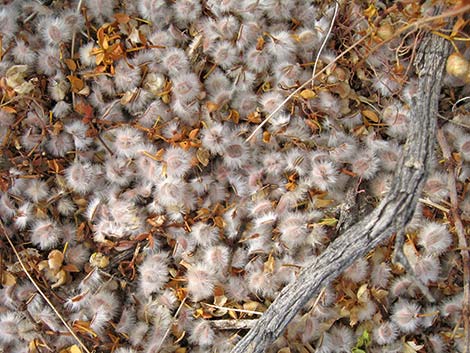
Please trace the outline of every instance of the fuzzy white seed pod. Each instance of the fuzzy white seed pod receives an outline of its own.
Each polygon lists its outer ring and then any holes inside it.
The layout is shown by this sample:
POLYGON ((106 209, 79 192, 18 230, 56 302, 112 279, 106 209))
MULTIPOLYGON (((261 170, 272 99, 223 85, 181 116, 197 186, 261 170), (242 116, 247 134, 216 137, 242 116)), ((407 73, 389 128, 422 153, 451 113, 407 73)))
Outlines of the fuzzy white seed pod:
POLYGON ((165 51, 164 57, 163 55, 162 59, 162 63, 163 67, 167 69, 170 75, 176 75, 183 72, 187 71, 189 66, 189 61, 186 54, 182 49, 176 48, 170 48, 165 51))
POLYGON ((215 283, 214 278, 214 274, 210 267, 205 264, 197 264, 188 269, 187 275, 188 285, 188 290, 189 294, 194 302, 197 302, 204 299, 210 298, 213 294, 215 283))
POLYGON ((179 178, 185 176, 191 168, 191 154, 181 148, 177 147, 169 147, 165 152, 163 156, 163 161, 166 166, 166 173, 171 177, 179 178))
POLYGON ((23 40, 19 39, 16 41, 16 45, 12 48, 11 53, 15 61, 15 63, 19 64, 23 64, 32 66, 36 61, 37 57, 37 55, 23 40))
POLYGON ((123 127, 114 130, 115 137, 114 146, 117 155, 129 158, 131 158, 136 156, 142 146, 143 142, 142 134, 136 129, 129 127, 123 127))
POLYGON ((418 244, 424 247, 426 254, 442 255, 449 247, 452 243, 452 236, 448 231, 446 225, 439 223, 433 222, 429 222, 425 224, 418 234, 418 244))
POLYGON ((395 340, 398 336, 398 329, 397 325, 392 322, 384 322, 373 330, 373 337, 376 343, 380 345, 384 345, 389 344, 395 341, 395 340))
POLYGON ((190 23, 195 21, 200 17, 202 9, 201 10, 201 5, 199 1, 187 0, 176 0, 173 5, 174 15, 176 22, 179 26, 186 26, 190 23))
MULTIPOLYGON (((233 139, 229 142, 225 143, 223 151, 224 164, 230 169, 237 169, 242 167, 250 158, 250 154, 248 149, 245 143, 240 139, 233 139)), ((240 192, 240 190, 237 191, 240 192)))
POLYGON ((33 179, 28 184, 28 185, 24 191, 25 195, 32 201, 36 203, 37 202, 47 199, 49 197, 50 191, 49 187, 45 181, 41 180, 33 179))
POLYGON ((470 136, 469 134, 465 134, 460 137, 456 143, 461 156, 462 156, 463 160, 468 161, 466 162, 470 161, 470 136))
POLYGON ((359 283, 365 279, 368 273, 369 267, 368 261, 362 258, 358 258, 350 267, 347 268, 343 274, 344 277, 350 280, 355 283, 359 283))
POLYGON ((54 222, 50 220, 42 220, 35 223, 31 230, 31 243, 38 246, 41 250, 49 249, 55 246, 59 243, 61 235, 61 231, 58 225, 54 222))
POLYGON ((240 59, 239 52, 238 54, 238 49, 235 45, 228 41, 223 41, 216 44, 211 48, 210 53, 214 62, 222 68, 227 70, 233 67, 240 59))
POLYGON ((125 61, 121 59, 116 66, 115 71, 114 80, 116 88, 122 92, 132 91, 140 84, 141 78, 141 74, 140 69, 137 65, 132 67, 125 61))
POLYGON ((15 312, 7 311, 0 314, 0 342, 6 344, 12 343, 18 340, 19 336, 19 326, 24 319, 19 313, 15 312))
POLYGON ((43 38, 46 44, 50 46, 57 46, 57 47, 61 44, 66 43, 70 40, 72 36, 72 32, 70 27, 68 23, 62 18, 58 18, 44 17, 39 24, 39 28, 41 32, 43 38))
POLYGON ((314 186, 320 190, 323 191, 333 188, 338 179, 338 173, 337 169, 335 165, 332 161, 324 160, 312 163, 312 171, 310 175, 310 179, 314 186))
POLYGON ((72 190, 80 194, 85 194, 92 190, 92 189, 96 187, 97 177, 96 169, 94 167, 90 162, 86 161, 82 162, 78 161, 74 161, 65 171, 66 179, 69 186, 72 190))
POLYGON ((260 99, 260 103, 264 112, 268 114, 272 113, 272 112, 280 106, 284 99, 284 97, 280 92, 276 91, 272 91, 262 95, 260 99))
POLYGON ((365 150, 358 153, 358 157, 352 162, 352 171, 364 180, 369 180, 373 178, 379 170, 379 161, 372 151, 365 150))
POLYGON ((212 345, 215 337, 215 333, 211 327, 209 322, 203 319, 196 321, 192 329, 191 336, 190 334, 189 340, 193 343, 203 347, 208 347, 212 345))
POLYGON ((383 262, 382 263, 376 264, 373 266, 371 274, 371 282, 374 286, 382 288, 387 288, 388 282, 392 274, 391 273, 391 269, 390 267, 387 263, 383 262))
POLYGON ((92 67, 96 65, 96 56, 92 55, 91 52, 96 44, 94 42, 90 42, 80 47, 79 51, 80 61, 83 66, 88 67, 92 67))
POLYGON ((183 103, 187 103, 193 100, 197 97, 200 92, 200 85, 199 78, 193 73, 180 73, 173 78, 172 83, 172 92, 175 98, 183 103))
POLYGON ((109 20, 113 19, 114 9, 118 3, 114 0, 86 0, 85 2, 87 10, 87 14, 92 18, 98 23, 108 22, 109 20))
POLYGON ((440 270, 440 264, 439 260, 436 256, 430 255, 420 256, 412 267, 415 274, 418 279, 425 284, 429 284, 429 282, 435 282, 438 278, 440 270))
POLYGON ((403 333, 410 333, 417 329, 420 323, 421 318, 418 316, 420 312, 420 306, 413 302, 406 300, 401 299, 393 306, 391 319, 398 327, 403 333))

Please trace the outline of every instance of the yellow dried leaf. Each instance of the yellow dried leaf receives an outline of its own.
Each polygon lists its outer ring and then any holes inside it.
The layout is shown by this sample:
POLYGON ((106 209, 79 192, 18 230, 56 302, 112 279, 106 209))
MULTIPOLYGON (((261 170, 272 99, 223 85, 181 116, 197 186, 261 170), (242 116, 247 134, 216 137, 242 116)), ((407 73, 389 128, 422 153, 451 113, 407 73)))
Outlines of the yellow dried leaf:
POLYGON ((79 78, 73 75, 68 75, 67 77, 70 82, 72 87, 72 91, 76 93, 77 92, 78 92, 84 88, 84 81, 79 78))
POLYGON ((261 36, 259 37, 258 37, 256 46, 256 50, 262 50, 265 44, 265 41, 263 37, 261 36))
POLYGON ((261 116, 259 112, 251 112, 253 113, 249 113, 247 117, 247 120, 252 123, 261 123, 262 119, 261 120, 261 116))
POLYGON ((378 289, 372 288, 371 291, 372 296, 373 296, 376 300, 381 301, 387 297, 389 292, 383 289, 378 289))
POLYGON ((8 106, 5 106, 1 107, 2 110, 8 113, 15 114, 17 111, 13 108, 8 106))
POLYGON ((82 353, 82 352, 81 348, 76 345, 74 345, 68 348, 70 353, 82 353))
POLYGON ((225 222, 223 218, 224 217, 219 216, 215 216, 213 220, 215 226, 221 229, 225 228, 226 223, 225 222))
POLYGON ((424 345, 419 345, 412 341, 408 341, 404 343, 403 348, 403 352, 406 353, 416 353, 420 351, 424 348, 424 345))
POLYGON ((47 260, 44 260, 39 262, 38 267, 39 271, 41 271, 45 269, 49 269, 49 265, 47 260))
POLYGON ((76 65, 75 61, 69 58, 65 59, 64 61, 70 71, 75 71, 77 69, 77 65, 76 65))
POLYGON ((353 307, 350 311, 349 315, 350 321, 350 326, 352 327, 356 325, 359 320, 358 311, 361 309, 358 307, 353 307))
POLYGON ((196 150, 196 155, 197 159, 203 166, 207 166, 209 164, 210 152, 203 148, 198 148, 197 152, 196 150))
POLYGON ((191 146, 189 141, 181 141, 180 143, 179 141, 179 146, 184 150, 189 150, 191 146))
POLYGON ((318 222, 319 225, 334 226, 339 221, 335 218, 325 218, 318 222))
POLYGON ((55 283, 51 285, 51 288, 55 288, 59 287, 67 282, 68 278, 69 275, 62 269, 55 275, 56 281, 55 283))
MULTIPOLYGON (((221 306, 223 306, 227 303, 228 299, 225 295, 216 295, 214 298, 214 305, 221 306)), ((214 291, 215 293, 215 290, 214 291)))
POLYGON ((121 96, 120 103, 123 105, 125 105, 132 101, 132 100, 134 96, 134 92, 128 91, 127 92, 126 91, 122 97, 121 96))
POLYGON ((214 112, 218 110, 219 109, 219 105, 213 102, 209 101, 206 103, 206 107, 209 113, 210 112, 214 112))
POLYGON ((309 89, 306 89, 300 92, 300 96, 305 99, 312 99, 316 97, 316 93, 313 91, 309 89))
POLYGON ((368 119, 375 123, 377 123, 379 122, 379 118, 377 114, 374 111, 370 110, 362 110, 361 112, 363 116, 364 116, 368 119))
POLYGON ((2 274, 2 285, 5 286, 12 286, 16 284, 16 277, 9 272, 5 271, 3 271, 2 274))
POLYGON ((169 104, 171 100, 170 97, 170 95, 169 94, 164 94, 161 98, 162 100, 165 104, 169 104))
POLYGON ((98 65, 99 65, 104 61, 105 55, 103 52, 100 52, 96 54, 95 62, 97 66, 98 65))
MULTIPOLYGON (((38 338, 34 338, 34 339, 30 341, 28 345, 29 347, 29 353, 41 353, 45 351, 49 351, 50 349, 42 340, 38 338), (46 349, 40 350, 39 348, 48 348, 46 349)), ((63 352, 64 350, 60 351, 63 352)))
POLYGON ((315 201, 315 207, 320 208, 324 208, 328 207, 334 203, 334 200, 328 200, 317 198, 315 201))
POLYGON ((269 143, 271 138, 271 134, 267 131, 264 131, 263 133, 263 137, 262 139, 264 143, 269 143))
POLYGON ((268 256, 268 260, 264 263, 264 272, 268 273, 272 273, 274 272, 275 262, 274 258, 271 254, 268 256))
POLYGON ((51 270, 55 272, 56 272, 62 267, 63 259, 64 261, 64 256, 62 252, 58 250, 55 249, 50 252, 48 256, 48 265, 51 270))
POLYGON ((259 305, 259 303, 255 301, 250 301, 243 304, 243 309, 249 311, 257 311, 257 309, 259 305))
POLYGON ((89 260, 90 264, 95 267, 102 268, 107 267, 109 264, 109 258, 103 254, 99 252, 96 252, 92 254, 89 260))
POLYGON ((192 130, 191 130, 189 134, 188 135, 189 138, 191 139, 195 139, 199 132, 199 130, 200 129, 196 128, 192 130))
POLYGON ((229 310, 228 313, 230 317, 236 320, 238 319, 238 317, 236 312, 232 310, 229 310))
POLYGON ((361 286, 358 290, 356 295, 358 300, 358 301, 363 303, 367 301, 369 298, 369 292, 367 288, 367 283, 366 283, 362 285, 361 286))
POLYGON ((377 13, 377 8, 372 4, 365 10, 364 11, 363 15, 369 19, 371 19, 373 17, 377 16, 378 12, 377 13))
POLYGON ((291 353, 291 351, 289 347, 285 347, 279 350, 278 351, 277 353, 291 353))

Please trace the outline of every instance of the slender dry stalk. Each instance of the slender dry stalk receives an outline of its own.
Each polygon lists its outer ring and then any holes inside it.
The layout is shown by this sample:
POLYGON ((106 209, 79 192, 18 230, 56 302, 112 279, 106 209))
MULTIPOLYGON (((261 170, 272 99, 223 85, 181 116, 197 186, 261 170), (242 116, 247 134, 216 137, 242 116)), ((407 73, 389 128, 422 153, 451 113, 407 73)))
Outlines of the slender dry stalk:
POLYGON ((261 315, 264 313, 262 312, 254 311, 250 310, 240 309, 233 308, 220 306, 206 303, 202 303, 203 305, 214 308, 222 310, 244 313, 255 315, 261 315))
POLYGON ((465 231, 462 221, 459 214, 459 210, 458 197, 456 187, 456 170, 451 158, 451 153, 449 145, 442 130, 440 128, 437 134, 437 139, 444 157, 447 162, 448 178, 448 187, 450 195, 451 207, 451 216, 455 226, 455 230, 458 238, 458 243, 462 257, 463 273, 463 287, 464 291, 462 315, 464 326, 464 353, 470 353, 470 255, 466 238, 465 231))
POLYGON ((317 65, 321 54, 328 40, 333 28, 334 23, 336 19, 339 7, 339 5, 337 1, 335 3, 334 13, 328 30, 328 31, 325 36, 325 37, 317 54, 314 64, 312 72, 311 83, 313 89, 314 85, 314 81, 316 76, 315 74, 317 65))
MULTIPOLYGON (((165 333, 160 342, 156 351, 157 352, 159 351, 165 340, 168 335, 171 328, 171 325, 170 325, 165 332, 165 333)), ((178 316, 181 309, 186 301, 187 297, 185 297, 181 302, 175 314, 174 318, 175 320, 178 316)))
POLYGON ((18 252, 11 239, 2 221, 0 219, 0 227, 16 257, 23 271, 40 295, 51 308, 62 323, 70 333, 80 346, 86 353, 91 353, 83 342, 76 334, 72 329, 67 323, 63 317, 48 298, 38 285, 29 272, 26 267, 18 252))
MULTIPOLYGON (((72 36, 71 45, 71 59, 73 60, 74 55, 75 51, 75 45, 76 35, 76 31, 74 31, 72 36)), ((82 1, 84 0, 79 0, 78 5, 77 3, 76 13, 79 13, 82 5, 82 1)), ((75 94, 76 93, 72 92, 72 105, 74 109, 76 104, 75 94)))
POLYGON ((245 330, 253 328, 257 320, 249 319, 228 319, 226 320, 209 320, 210 325, 215 329, 222 330, 245 330))

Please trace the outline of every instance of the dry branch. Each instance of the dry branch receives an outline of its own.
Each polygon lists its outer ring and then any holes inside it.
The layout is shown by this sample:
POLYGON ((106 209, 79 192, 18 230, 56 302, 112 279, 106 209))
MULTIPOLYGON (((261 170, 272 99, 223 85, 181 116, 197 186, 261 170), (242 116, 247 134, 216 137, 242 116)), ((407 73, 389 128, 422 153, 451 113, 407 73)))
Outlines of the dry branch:
POLYGON ((374 211, 364 219, 347 230, 332 243, 323 253, 304 268, 295 282, 285 287, 270 307, 258 321, 254 328, 247 333, 231 352, 233 353, 263 353, 275 339, 280 336, 288 324, 310 299, 318 295, 319 290, 337 277, 356 259, 362 256, 390 237, 392 233, 404 228, 412 217, 426 178, 433 152, 439 97, 445 60, 449 52, 449 44, 442 38, 428 34, 421 43, 415 61, 419 82, 418 92, 415 98, 412 111, 412 122, 402 157, 398 163, 390 191, 374 211))
POLYGON ((245 330, 250 329, 254 327, 257 321, 256 319, 245 319, 237 320, 233 319, 230 319, 226 320, 211 320, 209 321, 211 325, 214 329, 221 330, 245 330))

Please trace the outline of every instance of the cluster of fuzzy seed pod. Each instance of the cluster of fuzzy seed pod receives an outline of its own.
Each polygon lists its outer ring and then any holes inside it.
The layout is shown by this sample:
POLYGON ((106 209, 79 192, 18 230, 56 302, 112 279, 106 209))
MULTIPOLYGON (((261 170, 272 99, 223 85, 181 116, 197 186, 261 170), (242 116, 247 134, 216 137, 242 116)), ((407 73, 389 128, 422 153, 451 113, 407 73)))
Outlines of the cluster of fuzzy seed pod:
MULTIPOLYGON (((334 61, 343 47, 339 32, 326 37, 334 12, 334 3, 293 0, 143 0, 121 4, 116 0, 66 1, 68 9, 17 0, 0 7, 0 73, 3 98, 0 113, 1 170, 0 217, 28 268, 70 325, 88 346, 115 353, 166 352, 229 352, 245 331, 220 331, 214 323, 220 319, 253 319, 264 311, 286 285, 293 282, 301 268, 320 255, 342 228, 343 217, 358 218, 367 213, 387 194, 410 124, 418 79, 396 68, 394 52, 404 38, 392 38, 389 17, 381 24, 378 37, 389 41, 368 57, 365 46, 318 75, 314 84, 277 110, 291 91, 312 77, 313 62, 326 38, 326 49, 321 52, 317 72, 334 61), (270 114, 269 123, 247 142, 247 137, 270 114), (366 58, 358 72, 353 71, 360 54, 366 58), (352 206, 354 214, 342 213, 352 206)), ((381 245, 366 258, 358 260, 290 322, 288 330, 268 351, 350 352, 367 335, 369 352, 401 352, 423 344, 429 352, 462 351, 461 342, 450 333, 461 325, 462 289, 450 284, 458 274, 459 255, 451 248, 456 242, 438 206, 448 202, 447 173, 436 158, 414 218, 403 251, 414 273, 408 273, 391 261, 391 243, 381 245), (427 303, 419 286, 428 287, 437 303, 427 303), (433 336, 423 339, 434 325, 433 336)), ((25 277, 14 255, 2 253, 0 300, 0 351, 5 352, 37 352, 43 346, 53 351, 69 352, 76 343, 25 277)), ((465 183, 470 174, 470 134, 459 124, 448 122, 443 128, 461 165, 458 182, 465 183)), ((350 32, 344 41, 354 41, 370 24, 370 12, 359 1, 340 5, 350 32)), ((470 219, 470 199, 467 195, 461 206, 464 219, 470 219)), ((410 65, 411 53, 404 54, 400 66, 410 65)))

